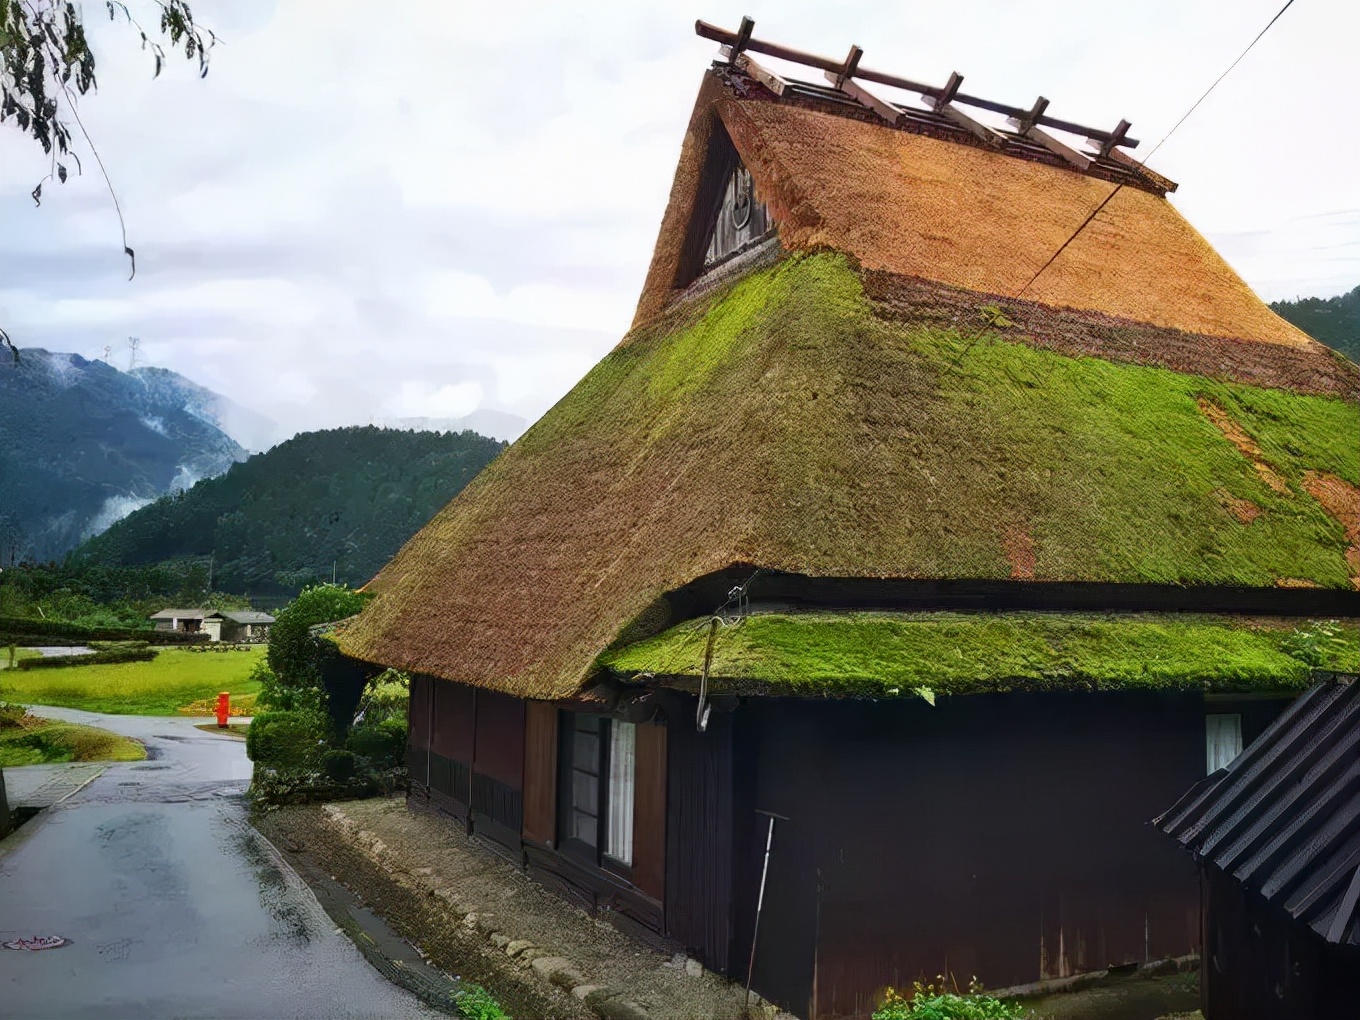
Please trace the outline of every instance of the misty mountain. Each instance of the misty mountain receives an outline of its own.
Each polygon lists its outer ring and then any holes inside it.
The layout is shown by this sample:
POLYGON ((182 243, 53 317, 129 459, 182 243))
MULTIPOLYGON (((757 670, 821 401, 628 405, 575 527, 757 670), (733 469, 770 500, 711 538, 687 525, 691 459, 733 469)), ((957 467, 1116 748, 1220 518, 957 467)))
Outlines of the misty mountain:
POLYGON ((127 373, 142 382, 148 392, 163 403, 181 406, 190 414, 222 431, 251 453, 268 449, 287 437, 277 422, 189 379, 171 370, 158 367, 137 367, 127 373))
POLYGON ((186 406, 181 389, 165 378, 125 373, 101 361, 90 361, 78 355, 33 348, 23 350, 17 365, 8 355, 0 359, 0 565, 23 560, 42 561, 60 557, 84 538, 97 533, 133 509, 171 491, 187 488, 199 479, 219 474, 247 455, 245 450, 209 419, 186 406))
POLYGON ((423 525, 502 451, 504 443, 472 432, 450 433, 393 430, 367 426, 304 433, 230 468, 228 472, 145 506, 76 549, 71 563, 136 566, 189 558, 211 565, 216 590, 254 595, 293 593, 309 583, 335 578, 356 585, 366 582, 423 525))

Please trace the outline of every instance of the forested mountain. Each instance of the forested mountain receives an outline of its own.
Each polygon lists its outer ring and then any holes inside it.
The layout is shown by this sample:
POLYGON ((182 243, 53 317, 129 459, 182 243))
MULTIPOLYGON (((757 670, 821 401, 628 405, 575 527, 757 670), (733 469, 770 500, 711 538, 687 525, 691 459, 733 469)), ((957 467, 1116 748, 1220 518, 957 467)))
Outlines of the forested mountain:
POLYGON ((211 479, 140 509, 75 550, 72 563, 135 565, 189 557, 211 560, 213 587, 222 591, 254 594, 295 592, 308 583, 332 578, 356 585, 366 582, 421 526, 505 447, 501 442, 467 431, 460 433, 412 432, 366 426, 304 433, 232 467, 224 476, 211 479))
POLYGON ((1320 341, 1343 353, 1353 361, 1360 362, 1360 285, 1348 293, 1328 299, 1314 298, 1274 302, 1270 306, 1276 313, 1320 341))
POLYGON ((203 477, 218 474, 247 453, 214 422, 204 408, 187 408, 181 385, 194 385, 164 369, 151 381, 79 355, 23 349, 16 364, 7 351, 0 359, 0 568, 21 561, 42 561, 62 556, 85 536, 99 531, 131 509, 203 477))

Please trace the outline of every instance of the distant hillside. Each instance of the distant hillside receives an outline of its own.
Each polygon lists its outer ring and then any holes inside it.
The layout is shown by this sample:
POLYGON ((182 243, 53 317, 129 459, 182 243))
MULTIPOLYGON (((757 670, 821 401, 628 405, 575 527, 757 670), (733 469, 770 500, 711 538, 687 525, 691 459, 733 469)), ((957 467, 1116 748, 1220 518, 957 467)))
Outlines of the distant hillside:
POLYGON ((165 383, 184 379, 168 372, 158 386, 99 361, 35 348, 22 350, 17 365, 8 355, 0 360, 0 567, 19 561, 43 561, 62 556, 86 536, 98 532, 129 511, 179 487, 187 487, 200 478, 218 474, 247 453, 210 420, 186 407, 181 393, 165 383))
POLYGON ((1327 299, 1315 298, 1274 302, 1270 306, 1276 313, 1318 340, 1343 353, 1353 361, 1360 363, 1360 285, 1347 294, 1327 299))
POLYGON ((286 437, 278 423, 168 369, 148 366, 132 369, 128 374, 137 379, 163 403, 181 407, 188 413, 222 430, 249 452, 259 452, 271 447, 286 437))
POLYGON ((72 561, 131 566, 187 557, 212 558, 215 589, 250 594, 293 592, 311 582, 335 578, 355 585, 367 582, 398 548, 501 451, 505 444, 471 432, 447 433, 400 431, 367 426, 304 433, 232 467, 226 474, 142 508, 76 550, 72 561))

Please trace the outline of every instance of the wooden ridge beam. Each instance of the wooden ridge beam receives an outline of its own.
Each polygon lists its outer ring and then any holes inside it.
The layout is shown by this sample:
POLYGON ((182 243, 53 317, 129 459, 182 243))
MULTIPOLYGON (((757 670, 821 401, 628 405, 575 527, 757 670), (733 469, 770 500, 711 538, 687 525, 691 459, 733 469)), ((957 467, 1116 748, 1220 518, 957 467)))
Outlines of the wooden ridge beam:
MULTIPOLYGON (((819 56, 748 36, 740 52, 754 52, 836 74, 843 72, 846 62, 819 56)), ((1111 152, 1117 147, 1132 149, 1140 144, 1138 140, 1128 136, 1085 126, 1041 113, 1033 126, 1048 127, 1084 137, 1101 146, 1108 144, 1111 152)), ((943 92, 940 88, 856 65, 853 76, 861 81, 899 88, 925 96, 937 96, 943 92)), ((1008 117, 1022 118, 1031 112, 1025 109, 966 94, 959 91, 952 96, 950 109, 957 109, 951 104, 960 104, 990 111, 1008 117)), ((729 47, 738 41, 741 35, 700 20, 695 23, 696 35, 729 47)))

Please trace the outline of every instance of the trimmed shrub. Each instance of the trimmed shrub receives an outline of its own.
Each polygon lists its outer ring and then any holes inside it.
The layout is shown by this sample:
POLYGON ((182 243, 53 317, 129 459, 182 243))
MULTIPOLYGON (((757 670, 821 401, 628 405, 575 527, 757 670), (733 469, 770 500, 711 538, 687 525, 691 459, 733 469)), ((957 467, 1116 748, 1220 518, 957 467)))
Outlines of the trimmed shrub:
POLYGON ((330 749, 325 752, 322 761, 322 770, 327 777, 338 782, 343 782, 350 779, 355 775, 357 767, 357 757, 352 751, 339 749, 330 749))
POLYGON ((130 646, 99 651, 90 654, 53 656, 17 660, 13 668, 25 671, 41 669, 69 668, 92 665, 113 664, 144 661, 150 661, 156 657, 157 651, 144 645, 140 647, 130 646))
POLYGON ((281 770, 305 769, 314 768, 320 763, 328 730, 326 716, 313 711, 284 710, 266 712, 255 716, 247 733, 247 755, 255 764, 281 770))
POLYGON ((189 633, 138 628, 89 627, 58 621, 24 617, 0 616, 0 643, 24 645, 52 645, 89 644, 94 641, 140 641, 158 645, 180 645, 206 642, 210 639, 206 633, 189 633))
POLYGON ((373 723, 366 722, 352 729, 346 743, 348 750, 367 759, 375 769, 396 768, 404 759, 407 742, 407 724, 405 718, 389 718, 373 723))
POLYGON ((322 652, 309 630, 312 626, 342 619, 357 613, 367 601, 367 597, 343 585, 321 584, 304 589, 297 598, 277 614, 276 622, 271 626, 268 653, 269 665, 283 686, 296 688, 319 687, 321 683, 320 661, 322 652))

